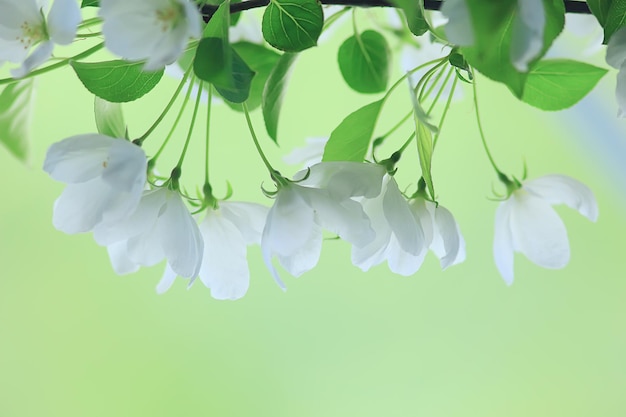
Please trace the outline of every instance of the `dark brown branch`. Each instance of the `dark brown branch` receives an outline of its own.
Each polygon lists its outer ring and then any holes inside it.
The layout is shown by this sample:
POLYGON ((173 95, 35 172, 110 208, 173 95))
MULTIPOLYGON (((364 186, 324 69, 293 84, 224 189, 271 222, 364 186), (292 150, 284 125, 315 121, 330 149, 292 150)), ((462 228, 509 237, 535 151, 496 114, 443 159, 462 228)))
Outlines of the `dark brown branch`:
MULTIPOLYGON (((320 0, 323 5, 341 5, 349 7, 393 7, 390 1, 384 0, 320 0)), ((230 7, 231 13, 236 13, 247 10, 267 6, 271 0, 245 0, 239 3, 232 3, 230 7)), ((565 9, 567 13, 590 14, 590 9, 585 1, 564 0, 565 9)), ((442 4, 442 0, 424 0, 424 7, 428 10, 439 10, 442 4)), ((215 12, 218 6, 206 5, 202 9, 204 20, 208 21, 215 12)))

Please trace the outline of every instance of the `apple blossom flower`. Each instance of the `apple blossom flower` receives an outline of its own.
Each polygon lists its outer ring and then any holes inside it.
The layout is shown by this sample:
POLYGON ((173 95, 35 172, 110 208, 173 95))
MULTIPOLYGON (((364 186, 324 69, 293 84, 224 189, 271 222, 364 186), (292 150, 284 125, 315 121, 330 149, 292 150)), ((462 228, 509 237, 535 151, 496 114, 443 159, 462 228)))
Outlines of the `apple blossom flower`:
POLYGON ((54 204, 53 224, 57 229, 70 234, 90 231, 100 224, 113 224, 129 216, 137 207, 146 182, 147 159, 143 149, 123 139, 117 139, 99 134, 86 134, 71 137, 54 144, 48 149, 43 168, 52 178, 69 184, 54 204))
POLYGON ((131 61, 146 60, 143 70, 150 71, 161 69, 166 65, 174 62, 184 51, 190 38, 199 38, 202 32, 201 17, 195 2, 187 0, 100 0, 100 16, 103 20, 103 33, 105 40, 105 45, 111 52, 131 61))
POLYGON ((424 232, 425 240, 425 244, 439 259, 442 270, 451 266, 463 262, 466 256, 465 249, 465 242, 458 225, 452 214, 444 207, 427 200, 422 197, 418 196, 409 200, 409 206, 413 215, 420 223, 424 232))
POLYGON ((370 225, 370 221, 360 205, 353 197, 365 197, 372 198, 379 194, 381 189, 381 179, 384 173, 384 168, 378 165, 352 162, 321 162, 297 174, 294 182, 283 179, 279 182, 274 204, 268 214, 261 241, 263 259, 279 286, 285 288, 272 262, 272 257, 277 257, 280 264, 291 274, 297 277, 313 268, 318 263, 322 244, 322 229, 327 229, 357 247, 365 246, 376 237, 370 225))
POLYGON ((329 137, 309 137, 305 139, 305 146, 294 148, 290 153, 283 157, 284 162, 291 165, 302 165, 302 168, 306 168, 322 161, 325 146, 328 141, 329 137))
POLYGON ((352 246, 352 263, 364 271, 387 260, 389 267, 392 272, 407 276, 415 273, 422 264, 427 249, 425 235, 420 221, 411 210, 407 201, 400 191, 394 178, 386 174, 382 179, 382 191, 376 198, 364 199, 362 203, 365 212, 369 217, 377 237, 368 244, 360 247, 352 246))
POLYGON ((5 61, 21 64, 18 68, 12 69, 11 73, 14 78, 21 78, 50 58, 55 44, 66 45, 71 44, 75 37, 78 24, 82 21, 79 6, 75 0, 55 0, 45 18, 43 9, 46 2, 40 0, 0 0, 0 53, 0 66, 5 61), (30 54, 30 49, 36 46, 35 50, 30 54))
MULTIPOLYGON (((212 297, 216 299, 228 299, 235 300, 244 296, 248 290, 250 274, 246 258, 246 245, 261 244, 261 236, 268 211, 267 207, 252 203, 223 201, 219 203, 219 208, 208 208, 205 217, 198 227, 204 242, 204 249, 202 263, 198 276, 205 286, 210 288, 212 297)), ((163 293, 169 289, 177 275, 169 266, 165 271, 163 278, 157 287, 157 293, 163 293)), ((190 286, 194 281, 192 277, 190 286)))
POLYGON ((612 35, 607 46, 606 61, 609 65, 619 70, 617 75, 616 96, 618 104, 618 117, 626 117, 626 28, 621 28, 612 35))
POLYGON ((140 266, 153 266, 166 258, 169 266, 178 275, 188 278, 196 277, 200 269, 203 249, 203 241, 196 223, 185 205, 179 192, 165 187, 144 191, 136 210, 129 216, 114 224, 100 224, 94 230, 94 237, 97 243, 108 247, 111 262, 116 273, 121 274, 135 271, 140 266))
POLYGON ((446 0, 441 7, 441 12, 447 19, 444 29, 446 36, 451 43, 458 46, 470 46, 474 44, 474 36, 472 20, 466 0, 446 0))
POLYGON ((569 262, 570 252, 567 232, 562 221, 551 206, 555 204, 564 204, 576 210, 591 221, 596 221, 598 214, 597 204, 592 192, 588 187, 574 179, 563 175, 547 175, 536 179, 523 182, 519 188, 512 192, 508 198, 500 204, 496 212, 494 244, 493 249, 496 266, 508 286, 512 284, 514 277, 513 261, 515 252, 521 252, 532 262, 545 268, 556 269, 562 268, 569 262))

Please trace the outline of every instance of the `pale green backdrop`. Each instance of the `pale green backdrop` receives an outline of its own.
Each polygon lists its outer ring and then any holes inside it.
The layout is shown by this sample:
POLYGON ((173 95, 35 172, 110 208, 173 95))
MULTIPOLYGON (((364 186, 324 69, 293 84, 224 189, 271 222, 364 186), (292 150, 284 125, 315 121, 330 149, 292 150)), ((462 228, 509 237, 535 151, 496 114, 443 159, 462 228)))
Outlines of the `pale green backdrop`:
MULTIPOLYGON (((557 271, 543 270, 517 255, 515 285, 507 287, 496 272, 491 253, 495 202, 489 200, 495 178, 481 149, 468 88, 463 100, 454 104, 435 156, 434 170, 440 202, 454 213, 467 240, 467 261, 442 273, 432 254, 414 277, 393 276, 384 264, 365 274, 351 265, 347 243, 326 241, 319 267, 296 280, 283 273, 289 291, 282 293, 264 267, 258 246, 250 250, 251 286, 245 298, 235 302, 218 302, 199 282, 188 291, 182 280, 162 297, 154 292, 163 267, 148 268, 130 276, 118 277, 112 272, 105 250, 94 243, 90 235, 66 236, 51 226, 52 204, 63 188, 40 170, 47 146, 73 134, 94 131, 92 100, 69 70, 40 77, 36 102, 33 149, 30 167, 24 167, 0 148, 0 174, 3 186, 0 217, 0 417, 119 417, 136 416, 299 417, 390 416, 469 417, 588 416, 620 417, 626 415, 626 283, 624 279, 625 174, 606 162, 616 151, 609 142, 625 145, 624 122, 614 119, 614 71, 605 78, 589 106, 608 114, 612 131, 602 121, 587 121, 596 137, 581 137, 577 123, 586 111, 544 114, 514 100, 504 88, 482 78, 478 79, 485 129, 496 157, 505 171, 519 176, 525 159, 531 177, 560 172, 585 182, 596 193, 601 213, 596 225, 565 207, 558 208, 569 230, 572 258, 567 268, 557 271)), ((267 139, 257 110, 255 124, 270 157, 285 174, 296 171, 280 161, 281 155, 304 142, 304 137, 327 135, 344 116, 370 99, 349 91, 340 78, 333 56, 337 47, 333 42, 303 54, 297 65, 279 129, 280 150, 267 139)), ((214 107, 212 177, 218 195, 224 194, 226 179, 234 185, 234 199, 272 203, 261 195, 259 185, 271 186, 239 114, 218 106, 214 107)), ((154 119, 177 82, 168 78, 152 94, 126 108, 131 134, 139 135, 154 119)), ((409 109, 408 93, 399 91, 383 114, 381 133, 409 109)), ((182 178, 189 187, 202 180, 201 155, 194 155, 182 178)), ((400 166, 400 183, 407 186, 419 173, 413 153, 400 166)), ((173 141, 169 161, 176 159, 184 138, 184 127, 173 141)), ((150 153, 160 144, 158 135, 145 142, 150 153)), ((202 154, 199 131, 192 152, 202 154)), ((159 171, 172 169, 167 157, 159 171)))

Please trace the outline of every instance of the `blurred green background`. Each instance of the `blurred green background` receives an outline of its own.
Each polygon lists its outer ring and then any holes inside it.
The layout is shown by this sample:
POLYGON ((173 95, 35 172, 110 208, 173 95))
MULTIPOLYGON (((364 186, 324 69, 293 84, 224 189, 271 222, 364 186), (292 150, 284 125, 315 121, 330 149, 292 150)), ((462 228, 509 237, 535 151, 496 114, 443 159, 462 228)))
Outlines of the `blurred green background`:
MULTIPOLYGON (((154 293, 163 265, 120 278, 112 272, 105 249, 97 246, 90 235, 68 236, 54 230, 51 223, 52 204, 63 188, 40 170, 48 145, 71 135, 94 131, 92 99, 69 69, 39 77, 36 101, 33 151, 29 168, 22 165, 0 148, 0 172, 4 186, 0 214, 0 417, 68 416, 286 416, 426 416, 430 417, 507 416, 626 416, 626 316, 623 237, 626 231, 626 176, 611 159, 624 160, 624 121, 615 119, 614 72, 609 73, 585 105, 559 114, 543 113, 514 100, 505 88, 482 78, 478 79, 484 126, 498 163, 507 172, 520 176, 525 160, 531 177, 560 172, 583 181, 595 192, 601 212, 595 225, 568 208, 557 208, 569 230, 572 260, 564 270, 543 270, 517 255, 515 283, 507 288, 496 270, 491 253, 496 202, 488 200, 496 180, 481 149, 468 88, 452 108, 435 155, 434 174, 440 201, 455 214, 467 242, 467 262, 443 272, 431 254, 415 277, 393 276, 383 264, 365 274, 350 264, 350 247, 341 241, 327 241, 318 268, 296 280, 283 273, 289 291, 282 293, 265 268, 258 247, 250 248, 251 287, 245 298, 235 302, 217 302, 199 282, 188 291, 182 279, 162 297, 154 293), (605 114, 609 126, 585 109, 605 114)), ((347 114, 372 99, 350 91, 341 80, 334 56, 339 42, 350 32, 340 29, 335 40, 303 53, 296 66, 279 129, 279 149, 266 137, 259 111, 254 112, 256 128, 272 161, 287 175, 296 171, 280 159, 308 136, 326 136, 347 114)), ((272 204, 261 195, 259 185, 272 185, 245 129, 243 116, 222 105, 214 105, 211 177, 218 195, 225 193, 227 179, 235 189, 234 199, 272 204)), ((177 81, 166 78, 155 91, 125 108, 131 134, 140 135, 160 112, 177 81)), ((202 181, 202 126, 198 131, 183 178, 189 188, 202 181)), ((379 133, 393 125, 410 107, 408 95, 400 89, 383 113, 379 133)), ((415 182, 419 170, 414 153, 400 163, 400 188, 415 182)), ((187 122, 183 122, 159 171, 168 172, 182 147, 187 122)), ((145 142, 148 153, 156 151, 165 128, 145 142)), ((404 132, 393 140, 389 149, 400 147, 404 132)))

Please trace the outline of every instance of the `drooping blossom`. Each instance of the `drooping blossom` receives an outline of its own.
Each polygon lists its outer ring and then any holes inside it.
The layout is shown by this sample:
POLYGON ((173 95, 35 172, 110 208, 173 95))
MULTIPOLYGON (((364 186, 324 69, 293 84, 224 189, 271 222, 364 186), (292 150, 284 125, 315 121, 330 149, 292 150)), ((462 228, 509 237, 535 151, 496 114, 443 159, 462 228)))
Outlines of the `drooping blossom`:
POLYGON ((618 117, 626 117, 626 28, 621 28, 612 35, 608 43, 606 57, 606 62, 611 66, 619 70, 617 75, 616 96, 618 104, 618 117))
POLYGON ((112 225, 103 223, 94 229, 94 238, 100 245, 107 246, 112 265, 116 273, 123 274, 136 271, 141 266, 152 266, 166 259, 169 266, 177 275, 191 279, 198 275, 202 261, 203 241, 198 226, 188 210, 179 192, 164 187, 144 191, 136 210, 128 217, 112 225))
MULTIPOLYGON (((252 203, 223 201, 219 203, 219 208, 208 208, 199 229, 204 242, 204 247, 202 263, 199 273, 199 278, 206 287, 210 288, 212 297, 216 299, 227 299, 234 300, 243 297, 247 292, 249 285, 250 274, 246 257, 247 253, 246 246, 261 243, 261 237, 268 211, 267 207, 252 203)), ((157 292, 162 293, 169 289, 177 275, 169 266, 157 288, 157 292)))
POLYGON ((289 182, 279 183, 274 203, 268 214, 262 237, 261 246, 264 261, 279 285, 285 287, 271 261, 275 256, 281 265, 292 275, 299 276, 313 268, 318 262, 322 245, 322 230, 326 229, 357 247, 365 246, 374 239, 375 234, 370 225, 370 221, 360 205, 353 197, 365 197, 372 198, 379 194, 381 189, 381 180, 385 169, 377 165, 352 162, 323 162, 310 167, 309 171, 297 173, 296 178, 300 182, 289 182))
POLYGON ((144 70, 149 71, 161 69, 166 65, 174 62, 184 51, 190 38, 199 38, 202 32, 201 17, 195 2, 188 0, 101 0, 99 13, 104 22, 102 28, 106 47, 115 54, 132 61, 146 60, 144 70))
POLYGON ((86 134, 68 138, 51 146, 47 152, 43 169, 54 179, 68 184, 54 204, 53 224, 57 229, 70 234, 90 231, 100 224, 114 224, 129 216, 136 209, 146 183, 146 172, 147 160, 144 151, 139 147, 123 139, 117 139, 99 134, 86 134))
POLYGON ((545 268, 556 269, 562 268, 569 262, 570 254, 567 232, 561 219, 551 206, 557 204, 564 204, 576 210, 591 221, 596 221, 598 214, 598 207, 592 191, 586 186, 573 178, 561 175, 547 175, 536 179, 523 182, 519 188, 512 192, 508 199, 501 203, 496 211, 494 244, 493 251, 496 265, 505 282, 510 285, 514 279, 514 252, 521 252, 532 262, 545 268))
POLYGON ((0 66, 6 61, 20 64, 20 67, 11 70, 11 75, 15 78, 22 78, 35 68, 41 65, 51 57, 55 44, 64 45, 71 44, 75 38, 77 27, 81 20, 80 8, 75 0, 55 0, 46 15, 44 6, 47 2, 40 0, 0 0, 0 66))

